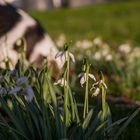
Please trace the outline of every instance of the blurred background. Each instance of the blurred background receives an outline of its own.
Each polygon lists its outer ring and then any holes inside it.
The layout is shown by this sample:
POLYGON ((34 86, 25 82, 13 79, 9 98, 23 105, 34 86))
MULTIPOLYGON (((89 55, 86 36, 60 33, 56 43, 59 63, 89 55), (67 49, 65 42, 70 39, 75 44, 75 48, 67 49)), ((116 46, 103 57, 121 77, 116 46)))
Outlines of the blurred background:
MULTIPOLYGON (((62 7, 77 7, 81 6, 94 4, 97 3, 113 2, 115 2, 122 1, 120 0, 6 0, 9 1, 20 7, 22 7, 26 9, 28 8, 30 9, 43 10, 55 8, 62 7)), ((123 1, 127 1, 128 0, 121 0, 123 1)))

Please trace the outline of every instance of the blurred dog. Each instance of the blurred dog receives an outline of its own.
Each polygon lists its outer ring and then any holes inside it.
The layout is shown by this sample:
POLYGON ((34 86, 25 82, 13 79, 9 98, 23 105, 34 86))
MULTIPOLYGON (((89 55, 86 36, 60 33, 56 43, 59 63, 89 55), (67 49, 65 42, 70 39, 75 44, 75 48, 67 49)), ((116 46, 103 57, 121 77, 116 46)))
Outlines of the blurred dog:
POLYGON ((59 58, 55 59, 55 55, 59 52, 56 46, 50 37, 47 32, 44 31, 44 30, 38 21, 27 14, 27 13, 20 9, 16 8, 12 5, 8 3, 7 4, 4 0, 0 0, 0 62, 1 62, 8 56, 11 60, 14 66, 16 64, 19 57, 17 46, 19 43, 19 39, 23 37, 26 41, 27 48, 26 53, 26 58, 29 63, 36 63, 40 64, 43 61, 44 57, 47 57, 48 61, 53 63, 55 62, 58 68, 62 68, 61 67, 63 63, 59 58))

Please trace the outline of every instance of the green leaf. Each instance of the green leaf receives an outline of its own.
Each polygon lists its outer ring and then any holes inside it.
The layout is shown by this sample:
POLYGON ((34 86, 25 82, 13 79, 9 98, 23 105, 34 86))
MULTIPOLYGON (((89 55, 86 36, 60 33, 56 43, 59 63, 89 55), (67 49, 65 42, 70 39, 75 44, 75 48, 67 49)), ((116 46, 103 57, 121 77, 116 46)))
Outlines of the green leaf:
POLYGON ((86 140, 89 136, 90 138, 90 136, 95 130, 100 123, 102 118, 102 111, 100 111, 96 116, 95 118, 90 124, 88 128, 88 130, 86 134, 85 135, 86 140))
POLYGON ((91 109, 84 120, 83 124, 82 125, 83 130, 85 130, 88 126, 91 120, 93 113, 93 109, 91 109))
POLYGON ((132 118, 133 120, 135 116, 136 118, 136 115, 140 112, 140 108, 138 108, 128 119, 119 130, 115 136, 114 139, 115 140, 119 139, 118 138, 124 130, 132 120, 132 118))

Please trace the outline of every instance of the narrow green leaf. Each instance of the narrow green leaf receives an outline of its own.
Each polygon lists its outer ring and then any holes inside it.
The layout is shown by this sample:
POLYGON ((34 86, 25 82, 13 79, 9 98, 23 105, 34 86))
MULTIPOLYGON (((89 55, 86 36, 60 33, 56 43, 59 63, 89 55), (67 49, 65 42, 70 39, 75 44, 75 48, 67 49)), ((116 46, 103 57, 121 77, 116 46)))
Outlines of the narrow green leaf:
POLYGON ((84 120, 83 124, 82 125, 83 130, 85 130, 88 126, 91 120, 93 113, 93 109, 91 109, 84 120))
POLYGON ((136 115, 140 112, 140 108, 138 108, 128 119, 119 130, 115 136, 114 139, 115 140, 119 139, 118 138, 124 130, 132 120, 135 116, 136 118, 136 115))

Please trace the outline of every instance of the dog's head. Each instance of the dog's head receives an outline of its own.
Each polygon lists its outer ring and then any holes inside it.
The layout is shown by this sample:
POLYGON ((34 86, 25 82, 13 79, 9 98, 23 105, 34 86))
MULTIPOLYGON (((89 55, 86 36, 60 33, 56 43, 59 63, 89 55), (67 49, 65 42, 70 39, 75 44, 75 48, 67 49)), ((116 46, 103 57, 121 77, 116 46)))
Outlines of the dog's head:
POLYGON ((43 59, 47 57, 48 61, 53 63, 55 62, 58 68, 61 68, 62 64, 60 63, 62 63, 60 59, 55 60, 55 56, 58 52, 58 50, 56 46, 50 37, 47 32, 45 32, 39 22, 27 14, 27 13, 20 9, 16 8, 9 4, 2 4, 0 3, 0 51, 0 62, 2 62, 7 56, 12 60, 13 64, 14 65, 15 65, 19 57, 19 53, 17 52, 21 49, 18 47, 26 47, 26 58, 29 63, 34 63, 38 64, 42 63, 43 59), (24 45, 20 45, 23 44, 19 41, 23 39, 21 38, 24 38, 24 45))

